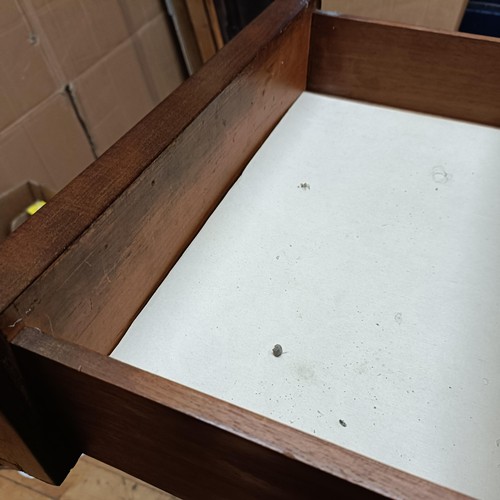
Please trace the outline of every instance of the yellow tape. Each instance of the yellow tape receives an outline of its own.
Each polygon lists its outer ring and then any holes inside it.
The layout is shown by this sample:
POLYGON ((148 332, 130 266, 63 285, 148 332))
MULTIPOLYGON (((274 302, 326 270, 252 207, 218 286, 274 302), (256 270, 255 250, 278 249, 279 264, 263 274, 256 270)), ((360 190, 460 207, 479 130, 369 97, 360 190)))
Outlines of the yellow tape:
POLYGON ((41 200, 38 200, 26 208, 26 212, 31 216, 34 214, 42 207, 46 204, 46 202, 41 200))

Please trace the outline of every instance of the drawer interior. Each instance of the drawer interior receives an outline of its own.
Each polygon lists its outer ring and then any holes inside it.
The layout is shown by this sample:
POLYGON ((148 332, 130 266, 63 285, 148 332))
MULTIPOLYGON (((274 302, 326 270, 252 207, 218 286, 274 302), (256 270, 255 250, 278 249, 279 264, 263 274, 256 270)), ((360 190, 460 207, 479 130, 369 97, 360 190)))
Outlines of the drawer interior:
POLYGON ((500 413, 500 340, 497 332, 500 321, 500 232, 498 225, 500 178, 500 129, 305 92, 291 107, 128 330, 112 355, 117 359, 280 422, 415 475, 475 497, 493 498, 500 489, 500 429, 497 417, 500 413), (274 344, 282 344, 283 354, 277 358, 271 353, 274 344))
POLYGON ((266 12, 0 246, 0 384, 13 395, 0 401, 0 459, 48 481, 58 482, 82 451, 181 496, 244 494, 288 498, 326 491, 356 494, 361 487, 393 497, 412 493, 441 499, 456 494, 425 479, 463 491, 487 495, 499 484, 494 473, 499 462, 495 418, 498 384, 496 323, 498 232, 495 227, 498 147, 500 62, 498 41, 481 37, 443 33, 316 13, 312 0, 276 0, 266 12), (279 342, 285 352, 276 359, 270 351, 279 342))

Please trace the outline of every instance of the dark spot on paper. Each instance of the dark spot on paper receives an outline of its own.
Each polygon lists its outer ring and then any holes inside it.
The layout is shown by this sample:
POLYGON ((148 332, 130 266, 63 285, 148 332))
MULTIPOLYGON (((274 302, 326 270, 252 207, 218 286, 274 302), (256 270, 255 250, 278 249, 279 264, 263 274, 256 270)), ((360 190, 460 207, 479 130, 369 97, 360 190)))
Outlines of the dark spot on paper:
POLYGON ((339 419, 339 424, 344 427, 347 427, 347 425, 345 421, 341 419, 339 419))
POLYGON ((300 183, 297 187, 303 190, 303 191, 310 190, 310 185, 306 182, 302 182, 304 183, 300 183))
POLYGON ((281 356, 283 352, 282 347, 280 344, 277 344, 273 347, 272 352, 275 357, 279 357, 281 356))

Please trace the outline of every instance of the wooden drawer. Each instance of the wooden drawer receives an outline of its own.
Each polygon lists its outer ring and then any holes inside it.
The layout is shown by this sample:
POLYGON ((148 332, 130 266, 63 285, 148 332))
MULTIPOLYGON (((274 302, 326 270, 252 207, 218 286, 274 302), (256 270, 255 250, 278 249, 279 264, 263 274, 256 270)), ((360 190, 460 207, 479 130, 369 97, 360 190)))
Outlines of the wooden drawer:
POLYGON ((108 357, 142 309, 281 119, 304 90, 495 127, 500 126, 500 44, 494 39, 453 33, 437 32, 320 13, 306 0, 277 0, 255 21, 116 144, 0 246, 1 403, 0 461, 49 482, 61 482, 82 452, 184 498, 297 498, 328 497, 334 494, 423 498, 461 497, 459 493, 277 421, 108 357))

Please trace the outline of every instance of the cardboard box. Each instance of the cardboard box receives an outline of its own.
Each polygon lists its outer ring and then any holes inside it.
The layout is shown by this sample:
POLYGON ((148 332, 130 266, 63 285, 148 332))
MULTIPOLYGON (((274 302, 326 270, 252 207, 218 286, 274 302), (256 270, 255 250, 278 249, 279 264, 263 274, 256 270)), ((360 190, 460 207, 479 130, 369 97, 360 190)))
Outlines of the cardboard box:
POLYGON ((119 2, 114 0, 87 0, 83 2, 71 0, 32 0, 27 2, 30 7, 29 16, 40 33, 42 44, 49 47, 52 54, 52 64, 58 66, 66 81, 72 81, 121 43, 130 35, 125 16, 119 2))
POLYGON ((166 98, 185 78, 185 70, 180 53, 178 51, 178 47, 174 31, 170 30, 165 14, 163 13, 154 18, 146 25, 141 30, 137 31, 137 36, 141 50, 141 59, 143 62, 143 68, 147 68, 150 79, 156 92, 156 100, 159 102, 166 98))
POLYGON ((168 24, 161 0, 19 0, 1 0, 0 5, 0 160, 0 192, 23 181, 33 179, 55 190, 60 189, 132 127, 184 79, 183 66, 168 24))
POLYGON ((467 4, 467 0, 322 0, 322 10, 336 11, 340 13, 359 16, 388 21, 421 26, 429 28, 453 31, 458 29, 467 4))
POLYGON ((0 193, 14 186, 31 179, 55 191, 59 190, 95 159, 91 147, 71 104, 65 92, 51 97, 36 107, 21 120, 0 132, 0 193))
POLYGON ((160 0, 88 0, 84 2, 61 0, 31 0, 31 16, 42 34, 44 43, 49 46, 53 64, 69 87, 70 94, 88 135, 95 154, 100 155, 133 126, 176 87, 183 81, 184 75, 176 46, 165 17, 164 8, 160 0))
POLYGON ((31 181, 21 184, 0 195, 0 242, 2 241, 23 222, 30 217, 26 209, 38 201, 48 201, 54 195, 53 191, 48 188, 31 181))
POLYGON ((72 84, 76 106, 91 138, 97 155, 101 155, 105 151, 181 83, 184 79, 173 38, 169 32, 164 14, 161 13, 136 32, 76 79, 72 84))
POLYGON ((13 0, 1 0, 0 6, 0 130, 5 128, 51 95, 61 86, 51 69, 47 56, 37 37, 32 31, 29 21, 13 0))

